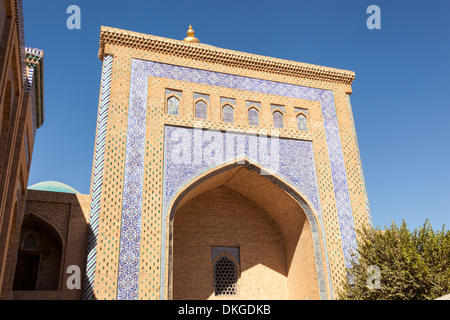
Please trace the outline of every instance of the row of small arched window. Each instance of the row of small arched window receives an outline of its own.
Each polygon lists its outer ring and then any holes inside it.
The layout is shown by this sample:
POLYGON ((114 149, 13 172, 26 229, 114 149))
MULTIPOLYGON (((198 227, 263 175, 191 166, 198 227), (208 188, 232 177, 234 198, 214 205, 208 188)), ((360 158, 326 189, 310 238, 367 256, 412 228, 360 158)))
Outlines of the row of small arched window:
MULTIPOLYGON (((180 104, 180 100, 175 96, 170 96, 167 100, 167 113, 171 115, 179 115, 180 104)), ((202 119, 207 119, 207 109, 208 107, 205 101, 199 99, 195 104, 194 112, 195 114, 195 118, 202 119)), ((222 108, 222 122, 234 123, 234 109, 231 105, 225 104, 222 108)), ((259 126, 260 118, 258 109, 253 106, 248 109, 248 121, 249 125, 254 126, 259 126)), ((274 128, 284 128, 284 114, 280 111, 276 110, 272 113, 273 122, 274 128)), ((307 120, 306 116, 302 113, 298 113, 296 117, 298 130, 304 131, 308 130, 307 120)))

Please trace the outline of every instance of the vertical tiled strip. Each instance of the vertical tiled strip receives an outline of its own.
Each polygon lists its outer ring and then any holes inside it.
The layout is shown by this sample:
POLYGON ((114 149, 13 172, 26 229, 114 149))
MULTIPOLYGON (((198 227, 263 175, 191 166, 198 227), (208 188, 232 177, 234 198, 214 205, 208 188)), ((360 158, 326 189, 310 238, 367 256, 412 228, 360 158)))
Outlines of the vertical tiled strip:
POLYGON ((117 300, 134 300, 138 299, 139 266, 141 227, 143 188, 144 160, 145 135, 148 77, 141 74, 141 69, 137 60, 132 60, 127 130, 126 155, 124 173, 123 198, 119 256, 119 267, 117 289, 117 300))
POLYGON ((342 147, 340 136, 335 104, 334 100, 333 91, 323 90, 320 96, 324 125, 331 171, 337 211, 342 243, 342 247, 344 256, 344 263, 348 269, 351 265, 351 254, 356 251, 356 236, 354 228, 354 219, 351 205, 350 196, 342 147))
POLYGON ((351 96, 347 94, 347 99, 348 113, 351 120, 353 137, 354 147, 356 151, 357 155, 358 166, 361 180, 363 185, 362 186, 364 195, 364 199, 366 211, 367 218, 371 227, 373 227, 372 217, 371 214, 369 202, 367 193, 365 181, 362 167, 362 163, 360 155, 359 146, 358 144, 356 132, 351 103, 350 97, 351 96))
POLYGON ((105 146, 108 112, 110 101, 111 84, 113 56, 105 56, 103 60, 101 83, 101 89, 97 122, 95 147, 94 154, 94 159, 91 195, 90 213, 88 243, 87 261, 85 282, 84 289, 84 299, 89 300, 94 299, 94 293, 93 289, 95 277, 95 272, 97 256, 97 250, 98 228, 102 190, 104 161, 105 146))

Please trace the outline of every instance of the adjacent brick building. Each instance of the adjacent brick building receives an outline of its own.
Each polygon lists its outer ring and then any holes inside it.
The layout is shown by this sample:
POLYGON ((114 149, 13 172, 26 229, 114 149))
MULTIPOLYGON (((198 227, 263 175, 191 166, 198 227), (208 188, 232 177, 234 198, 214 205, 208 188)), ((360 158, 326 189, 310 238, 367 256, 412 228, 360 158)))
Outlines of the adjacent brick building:
POLYGON ((43 78, 44 63, 42 50, 25 47, 24 38, 22 6, 22 1, 14 1, 0 0, 0 7, 0 167, 0 299, 10 299, 15 267, 19 236, 24 214, 26 202, 28 179, 33 150, 36 131, 42 124, 44 120, 43 93, 44 93, 43 78))

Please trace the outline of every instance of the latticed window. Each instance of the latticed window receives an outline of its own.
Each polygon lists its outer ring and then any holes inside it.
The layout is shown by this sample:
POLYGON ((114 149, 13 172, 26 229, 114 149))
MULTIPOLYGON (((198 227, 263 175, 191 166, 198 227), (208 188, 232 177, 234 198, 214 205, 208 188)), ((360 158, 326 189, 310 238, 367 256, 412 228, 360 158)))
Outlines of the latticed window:
POLYGON ((23 241, 22 248, 24 250, 37 250, 38 237, 37 236, 35 233, 30 233, 25 236, 23 241))
POLYGON ((234 109, 229 105, 225 105, 222 110, 223 114, 223 121, 226 122, 234 122, 234 109))
POLYGON ((195 103, 195 117, 201 119, 207 119, 207 106, 205 102, 201 100, 195 103))
POLYGON ((307 119, 303 114, 299 114, 297 117, 297 126, 299 130, 306 131, 308 130, 307 123, 307 119))
POLYGON ((237 295, 237 268, 235 264, 232 260, 225 256, 223 256, 216 261, 214 265, 214 279, 215 295, 237 295))
POLYGON ((248 112, 249 125, 259 126, 259 113, 257 109, 254 108, 250 108, 248 112))
POLYGON ((283 121, 283 114, 281 112, 277 111, 276 110, 273 114, 273 119, 274 127, 277 128, 283 128, 284 126, 283 121))
POLYGON ((167 113, 173 115, 177 115, 179 114, 180 102, 178 98, 174 96, 171 96, 167 101, 167 113))

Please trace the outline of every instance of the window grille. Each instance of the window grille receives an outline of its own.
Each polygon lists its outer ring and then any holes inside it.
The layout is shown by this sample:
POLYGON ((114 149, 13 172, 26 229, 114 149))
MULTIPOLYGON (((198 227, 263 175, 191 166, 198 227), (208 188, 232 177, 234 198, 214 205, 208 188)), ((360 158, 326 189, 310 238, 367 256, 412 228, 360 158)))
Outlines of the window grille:
POLYGON ((220 258, 215 262, 214 267, 214 279, 215 295, 237 295, 237 269, 235 263, 229 258, 224 256, 220 258))
POLYGON ((250 125, 259 126, 259 111, 254 108, 250 108, 248 112, 249 123, 250 125))
POLYGON ((223 121, 226 122, 234 122, 234 109, 229 105, 225 105, 222 110, 223 112, 223 121))
POLYGON ((28 233, 24 238, 22 248, 24 250, 36 250, 37 248, 38 237, 37 236, 35 233, 28 233))
POLYGON ((205 102, 203 101, 198 101, 195 105, 195 117, 201 119, 207 119, 207 106, 205 102))
POLYGON ((174 96, 171 96, 167 101, 167 113, 171 115, 178 115, 179 113, 180 102, 179 99, 174 96))
POLYGON ((306 117, 302 114, 299 114, 297 117, 297 126, 299 130, 306 131, 308 130, 307 125, 307 121, 306 117))
POLYGON ((283 114, 281 112, 277 111, 273 113, 273 117, 274 127, 277 128, 282 128, 284 127, 283 120, 283 114))

